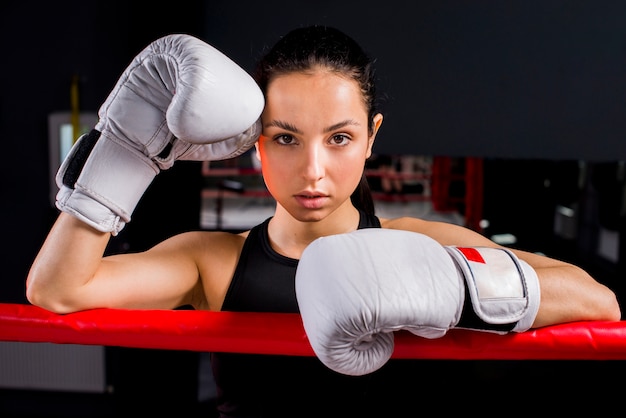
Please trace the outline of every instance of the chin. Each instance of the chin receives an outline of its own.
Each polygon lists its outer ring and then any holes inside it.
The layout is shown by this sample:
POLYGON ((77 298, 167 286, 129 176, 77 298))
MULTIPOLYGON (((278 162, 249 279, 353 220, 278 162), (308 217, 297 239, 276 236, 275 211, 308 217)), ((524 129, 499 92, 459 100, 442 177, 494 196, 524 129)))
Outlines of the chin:
POLYGON ((290 211, 291 216, 300 222, 316 222, 324 220, 329 214, 328 210, 320 209, 313 210, 297 209, 299 210, 290 211))

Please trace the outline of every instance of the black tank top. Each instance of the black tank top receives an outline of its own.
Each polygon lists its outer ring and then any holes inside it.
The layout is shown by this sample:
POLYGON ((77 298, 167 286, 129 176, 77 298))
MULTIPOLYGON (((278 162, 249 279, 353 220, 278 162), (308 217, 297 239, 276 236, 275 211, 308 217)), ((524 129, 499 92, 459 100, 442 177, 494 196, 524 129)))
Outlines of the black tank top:
MULTIPOLYGON (((358 377, 341 375, 330 370, 314 357, 259 355, 228 353, 212 353, 212 367, 217 390, 218 409, 222 417, 334 416, 341 411, 345 411, 345 416, 367 416, 359 413, 368 403, 368 391, 370 376, 358 377)), ((222 307, 223 311, 299 313, 295 291, 295 274, 298 260, 280 255, 271 248, 268 235, 269 218, 262 223, 252 228, 244 244, 240 258, 222 307)), ((361 212, 358 228, 381 228, 380 220, 375 216, 361 212)))

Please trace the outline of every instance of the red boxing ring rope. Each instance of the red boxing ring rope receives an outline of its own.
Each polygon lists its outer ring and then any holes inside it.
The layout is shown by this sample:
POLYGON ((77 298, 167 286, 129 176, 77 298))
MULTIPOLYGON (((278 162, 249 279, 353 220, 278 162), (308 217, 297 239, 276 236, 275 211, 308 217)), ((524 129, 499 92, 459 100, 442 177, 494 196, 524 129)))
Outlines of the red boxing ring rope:
MULTIPOLYGON (((314 356, 298 314, 217 312, 186 310, 145 310, 97 309, 63 315, 55 314, 35 306, 24 304, 0 303, 0 341, 39 342, 198 351, 203 352, 228 352, 309 356, 314 356)), ((457 329, 450 330, 445 336, 437 339, 425 339, 403 331, 396 333, 395 348, 392 358, 408 359, 524 360, 626 360, 626 321, 585 321, 552 326, 520 333, 501 335, 490 333, 457 329)))

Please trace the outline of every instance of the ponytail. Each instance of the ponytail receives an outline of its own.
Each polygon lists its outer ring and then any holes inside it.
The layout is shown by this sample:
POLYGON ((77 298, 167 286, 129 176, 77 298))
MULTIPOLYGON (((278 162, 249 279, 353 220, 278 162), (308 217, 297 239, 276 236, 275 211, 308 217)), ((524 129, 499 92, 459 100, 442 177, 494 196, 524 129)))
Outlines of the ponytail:
POLYGON ((369 215, 375 215, 375 210, 373 198, 365 173, 363 173, 359 184, 351 196, 351 201, 354 206, 358 209, 364 212, 369 215))

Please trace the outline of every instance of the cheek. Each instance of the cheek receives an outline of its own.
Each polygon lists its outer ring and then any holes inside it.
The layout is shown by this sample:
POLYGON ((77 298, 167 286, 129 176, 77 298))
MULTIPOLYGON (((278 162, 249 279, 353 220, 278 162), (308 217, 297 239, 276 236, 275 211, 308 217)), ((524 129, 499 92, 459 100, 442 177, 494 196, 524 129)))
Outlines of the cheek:
POLYGON ((284 169, 282 164, 279 164, 271 159, 267 157, 263 159, 262 167, 262 171, 263 175, 266 180, 266 182, 270 181, 274 179, 280 178, 284 169))
POLYGON ((337 159, 333 165, 333 171, 332 175, 336 184, 343 189, 345 189, 351 193, 360 181, 365 165, 365 158, 361 152, 350 155, 343 155, 337 159))
POLYGON ((257 152, 261 162, 261 168, 264 181, 270 192, 274 193, 276 185, 280 185, 281 181, 284 182, 285 179, 291 176, 287 173, 292 165, 285 163, 284 159, 282 159, 274 153, 269 153, 264 151, 263 147, 260 147, 257 152))

